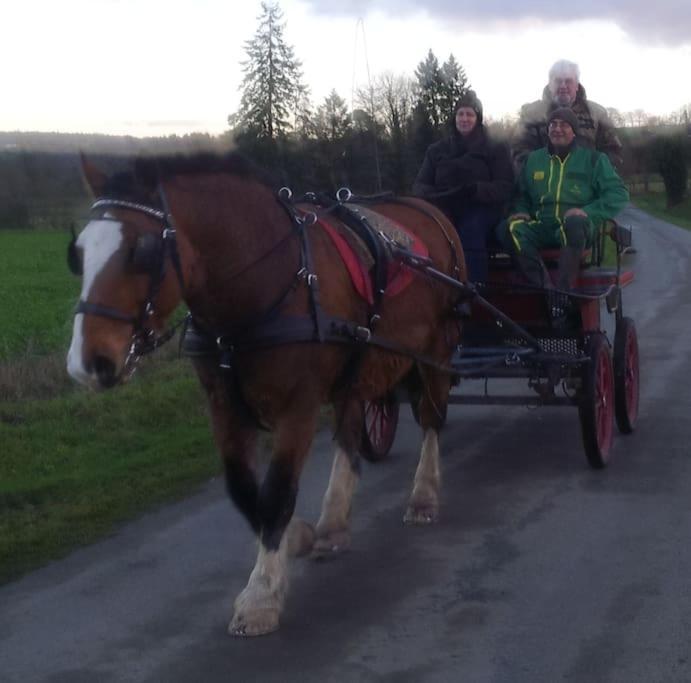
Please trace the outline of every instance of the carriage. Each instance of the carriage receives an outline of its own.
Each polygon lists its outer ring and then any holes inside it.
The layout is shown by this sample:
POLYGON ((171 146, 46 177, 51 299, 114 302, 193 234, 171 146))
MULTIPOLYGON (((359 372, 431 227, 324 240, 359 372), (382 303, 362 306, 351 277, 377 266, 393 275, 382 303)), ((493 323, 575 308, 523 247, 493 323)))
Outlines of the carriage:
MULTIPOLYGON (((613 443, 615 421, 621 435, 633 433, 637 421, 639 396, 639 363, 637 335, 634 320, 624 315, 622 291, 633 280, 634 272, 622 266, 622 257, 631 247, 632 231, 612 220, 600 226, 592 248, 585 252, 576 286, 569 292, 527 286, 504 252, 490 253, 490 276, 486 284, 477 285, 465 317, 463 339, 452 361, 455 383, 466 389, 469 384, 481 384, 482 390, 471 394, 461 389, 453 391, 449 398, 449 404, 560 406, 577 408, 585 453, 590 466, 598 470, 608 464, 613 443), (555 310, 565 311, 564 317, 557 322, 551 314, 555 310), (604 266, 606 252, 614 256, 612 265, 604 266), (514 392, 518 382, 528 391, 514 392), (497 384, 501 393, 490 392, 497 384)), ((362 455, 373 461, 385 459, 395 438, 400 402, 406 398, 399 392, 367 405, 362 455)), ((559 250, 544 250, 542 256, 552 277, 556 274, 559 250)))
POLYGON ((73 378, 94 389, 108 389, 129 380, 139 358, 170 338, 169 320, 182 300, 193 316, 184 345, 206 394, 214 437, 223 464, 228 494, 259 539, 256 563, 236 601, 228 632, 236 636, 262 635, 278 628, 288 585, 287 558, 307 552, 320 556, 337 554, 349 545, 352 498, 359 477, 359 452, 372 459, 385 457, 395 434, 400 388, 404 389, 422 433, 420 456, 403 519, 406 524, 427 525, 439 518, 441 480, 438 434, 445 421, 447 402, 513 402, 517 399, 485 394, 473 398, 449 391, 460 379, 525 378, 536 395, 520 402, 578 406, 588 458, 593 467, 603 467, 610 453, 613 413, 624 433, 634 429, 638 407, 638 353, 634 322, 623 316, 621 290, 633 277, 620 266, 631 233, 613 223, 603 231, 576 293, 530 289, 519 282, 505 257, 495 256, 491 283, 481 288, 465 282, 462 248, 454 228, 441 211, 419 199, 383 196, 356 203, 348 191, 331 200, 307 195, 301 203, 273 189, 245 159, 234 155, 142 160, 131 174, 107 176, 83 158, 83 172, 96 200, 86 226, 68 247, 69 268, 83 279, 66 366, 73 378), (324 404, 333 406, 336 452, 318 523, 314 527, 293 517, 300 477, 324 404), (269 428, 274 435, 269 463, 261 476, 256 464, 258 433, 269 428), (616 244, 616 269, 601 268, 605 234, 616 244), (548 313, 556 297, 570 315, 564 326, 555 326, 548 313), (615 318, 613 366, 602 309, 615 318), (357 249, 374 259, 369 270, 355 254, 357 249), (344 245, 355 234, 360 248, 344 245))

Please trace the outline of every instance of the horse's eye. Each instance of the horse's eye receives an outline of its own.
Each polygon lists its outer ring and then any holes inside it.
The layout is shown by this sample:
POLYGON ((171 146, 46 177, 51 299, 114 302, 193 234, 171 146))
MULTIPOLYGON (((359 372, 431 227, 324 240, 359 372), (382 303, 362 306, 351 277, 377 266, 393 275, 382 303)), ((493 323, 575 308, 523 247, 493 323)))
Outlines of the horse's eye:
POLYGON ((67 253, 67 262, 69 269, 75 276, 83 276, 83 268, 82 261, 78 252, 76 244, 76 238, 73 237, 68 246, 67 253))

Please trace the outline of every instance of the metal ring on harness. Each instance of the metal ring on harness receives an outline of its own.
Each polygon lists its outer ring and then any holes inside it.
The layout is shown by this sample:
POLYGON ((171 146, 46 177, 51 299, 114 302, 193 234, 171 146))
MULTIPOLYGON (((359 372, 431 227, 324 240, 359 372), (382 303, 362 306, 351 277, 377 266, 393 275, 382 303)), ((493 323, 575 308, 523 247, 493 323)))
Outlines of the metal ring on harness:
POLYGON ((312 212, 308 212, 303 215, 302 222, 305 227, 308 227, 315 224, 317 221, 317 217, 316 213, 312 212))
POLYGON ((285 200, 290 200, 292 197, 292 192, 290 188, 286 186, 282 186, 278 191, 278 197, 285 200))
POLYGON ((349 188, 345 187, 341 187, 336 193, 336 199, 340 202, 346 202, 351 199, 353 195, 349 188))

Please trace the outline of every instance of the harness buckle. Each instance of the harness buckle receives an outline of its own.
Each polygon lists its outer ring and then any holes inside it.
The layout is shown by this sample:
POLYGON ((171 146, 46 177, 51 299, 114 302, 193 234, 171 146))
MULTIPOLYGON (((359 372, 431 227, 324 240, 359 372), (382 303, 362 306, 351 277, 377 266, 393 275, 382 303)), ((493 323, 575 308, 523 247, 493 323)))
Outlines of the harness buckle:
POLYGON ((167 227, 163 229, 162 234, 162 239, 165 240, 171 238, 175 238, 176 234, 176 229, 171 227, 167 227))
POLYGON ((307 276, 307 283, 310 288, 314 284, 318 283, 318 277, 317 275, 313 273, 309 273, 307 276))
POLYGON ((357 326, 354 331, 354 336, 357 342, 367 343, 371 340, 372 334, 371 329, 363 326, 357 326))
POLYGON ((292 192, 290 188, 286 186, 284 186, 279 189, 277 195, 278 193, 279 198, 286 200, 290 200, 292 197, 292 192))
POLYGON ((343 203, 349 201, 353 195, 350 189, 346 187, 341 187, 336 193, 336 198, 339 202, 343 203))

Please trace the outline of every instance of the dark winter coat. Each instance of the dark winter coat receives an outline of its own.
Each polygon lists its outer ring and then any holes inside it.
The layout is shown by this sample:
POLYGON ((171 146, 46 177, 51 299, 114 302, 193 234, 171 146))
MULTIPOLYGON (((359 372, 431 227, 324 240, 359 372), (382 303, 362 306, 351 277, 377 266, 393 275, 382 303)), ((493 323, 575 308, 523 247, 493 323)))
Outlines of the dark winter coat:
POLYGON ((478 124, 474 131, 465 138, 455 131, 450 136, 431 145, 427 150, 421 167, 413 185, 414 194, 428 198, 442 208, 456 225, 461 221, 465 210, 469 207, 485 205, 495 208, 498 221, 512 196, 514 179, 513 170, 508 146, 492 140, 482 125, 478 124), (447 197, 438 198, 433 196, 447 190, 457 190, 447 197))

